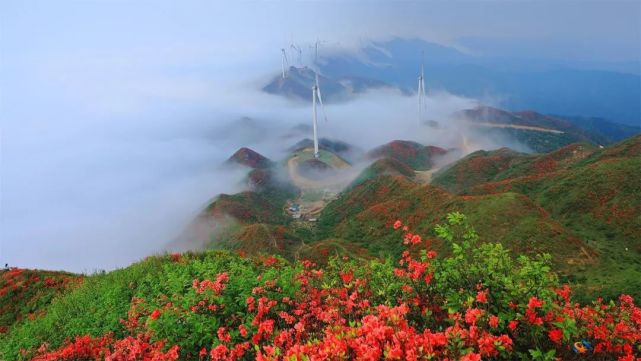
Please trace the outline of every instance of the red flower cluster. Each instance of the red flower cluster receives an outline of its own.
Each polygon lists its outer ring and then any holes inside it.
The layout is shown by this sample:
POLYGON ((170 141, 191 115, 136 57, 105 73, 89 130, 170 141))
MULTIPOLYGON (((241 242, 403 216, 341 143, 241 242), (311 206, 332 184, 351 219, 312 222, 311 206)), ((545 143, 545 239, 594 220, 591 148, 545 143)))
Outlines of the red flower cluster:
POLYGON ((6 269, 0 270, 0 335, 9 331, 9 327, 13 325, 18 321, 24 319, 33 319, 41 316, 44 312, 44 306, 50 302, 55 295, 82 281, 82 277, 59 272, 32 270, 17 268, 6 269), (34 309, 39 309, 35 312, 34 313, 34 309))
POLYGON ((42 347, 39 355, 33 358, 32 361, 95 360, 120 361, 152 360, 162 361, 173 361, 179 359, 179 346, 170 347, 167 351, 162 351, 165 347, 165 342, 159 342, 151 343, 148 336, 139 335, 135 338, 130 336, 116 341, 110 334, 105 336, 94 338, 87 336, 78 337, 74 340, 69 342, 63 347, 54 351, 47 351, 46 347, 42 347))
POLYGON ((195 291, 200 294, 205 292, 207 290, 212 290, 215 295, 219 295, 225 288, 227 282, 228 282, 229 278, 228 274, 225 272, 218 275, 215 281, 207 280, 200 281, 197 279, 193 280, 193 288, 197 290, 195 291))
POLYGON ((151 313, 150 317, 154 320, 158 319, 161 313, 160 310, 156 309, 151 313))

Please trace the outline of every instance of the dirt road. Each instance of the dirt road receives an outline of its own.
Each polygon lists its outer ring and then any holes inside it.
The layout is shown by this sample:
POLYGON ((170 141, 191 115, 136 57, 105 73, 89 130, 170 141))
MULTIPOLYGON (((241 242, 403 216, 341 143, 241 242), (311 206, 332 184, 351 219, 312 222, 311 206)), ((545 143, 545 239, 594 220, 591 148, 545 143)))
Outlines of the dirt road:
POLYGON ((543 132, 558 134, 563 134, 564 132, 562 131, 551 129, 532 126, 519 125, 509 124, 498 123, 482 122, 474 122, 470 124, 486 127, 503 128, 508 128, 528 130, 543 132))

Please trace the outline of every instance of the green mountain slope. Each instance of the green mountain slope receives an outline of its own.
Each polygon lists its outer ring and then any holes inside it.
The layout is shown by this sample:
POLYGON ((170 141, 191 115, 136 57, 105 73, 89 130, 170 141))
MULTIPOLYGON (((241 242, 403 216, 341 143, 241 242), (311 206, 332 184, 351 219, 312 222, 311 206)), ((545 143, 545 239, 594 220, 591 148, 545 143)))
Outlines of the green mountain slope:
POLYGON ((448 152, 442 148, 431 146, 425 146, 416 142, 399 140, 395 140, 372 150, 367 154, 369 158, 374 159, 384 157, 394 159, 402 163, 415 170, 427 170, 433 167, 436 158, 444 155, 448 152))
POLYGON ((57 295, 82 281, 82 277, 64 272, 44 271, 12 268, 0 270, 0 334, 6 333, 11 325, 22 320, 36 318, 46 313, 46 308, 57 295))
MULTIPOLYGON (((473 171, 474 157, 464 158, 435 176, 434 183, 456 192, 469 195, 485 195, 515 192, 526 196, 549 213, 552 217, 598 253, 595 266, 583 268, 576 276, 580 281, 595 285, 595 292, 605 293, 623 289, 638 293, 641 288, 641 192, 641 136, 637 136, 606 148, 598 149, 584 145, 571 145, 553 153, 537 156, 526 156, 512 162, 510 167, 485 178, 474 176, 473 171), (465 179, 463 183, 457 183, 457 179, 465 179)), ((494 165, 488 165, 488 170, 503 167, 505 163, 497 160, 494 165)))
MULTIPOLYGON (((369 250, 375 255, 397 254, 402 249, 395 239, 387 234, 386 230, 395 219, 404 219, 412 228, 423 234, 428 234, 435 224, 439 223, 448 212, 459 211, 469 214, 470 223, 478 230, 481 241, 499 241, 516 254, 531 254, 545 252, 552 254, 555 264, 561 269, 574 269, 577 265, 590 263, 593 251, 570 232, 550 217, 548 213, 528 198, 518 193, 506 193, 483 196, 455 196, 431 185, 419 185, 401 177, 381 176, 360 185, 327 206, 320 217, 320 236, 336 237, 350 241, 369 250)), ((435 244, 437 251, 448 251, 435 244)))

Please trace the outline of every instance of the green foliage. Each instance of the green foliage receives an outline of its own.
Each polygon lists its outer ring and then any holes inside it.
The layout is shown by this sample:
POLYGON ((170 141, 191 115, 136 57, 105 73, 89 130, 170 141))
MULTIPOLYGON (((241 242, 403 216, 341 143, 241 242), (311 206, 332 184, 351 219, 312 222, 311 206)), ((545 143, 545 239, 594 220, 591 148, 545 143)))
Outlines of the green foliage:
MULTIPOLYGON (((372 158, 386 157, 397 161, 409 168, 416 170, 427 170, 431 168, 433 164, 433 148, 427 147, 415 142, 396 140, 379 147, 369 152, 369 156, 372 158)), ((444 150, 439 149, 439 151, 444 152, 444 150)))
POLYGON ((369 180, 383 175, 392 176, 403 176, 408 178, 412 178, 415 176, 415 172, 407 165, 393 158, 383 158, 377 160, 360 173, 352 183, 347 187, 346 192, 357 186, 369 180))
MULTIPOLYGON (((478 235, 462 213, 454 212, 447 215, 447 222, 435 227, 437 235, 451 245, 452 253, 447 257, 433 259, 432 264, 434 271, 432 287, 433 293, 442 295, 446 303, 453 311, 469 304, 474 298, 478 289, 487 289, 492 298, 492 304, 506 304, 510 302, 519 302, 526 303, 528 299, 534 295, 541 296, 550 296, 550 288, 558 284, 557 278, 551 271, 549 255, 537 255, 533 258, 522 255, 514 260, 507 249, 498 243, 480 243, 478 235)), ((492 309, 496 313, 502 310, 492 309)))
POLYGON ((560 133, 562 134, 523 129, 507 128, 486 128, 483 132, 489 136, 498 138, 502 137, 506 137, 510 139, 514 139, 521 144, 524 144, 533 151, 537 153, 545 153, 553 151, 567 145, 578 142, 586 141, 586 138, 573 133, 560 133))
POLYGON ((553 349, 545 352, 537 348, 538 349, 530 350, 529 349, 529 353, 531 357, 531 360, 536 361, 551 361, 556 360, 556 350, 553 349))
POLYGON ((60 345, 65 339, 80 335, 88 334, 96 336, 111 332, 119 336, 124 334, 124 329, 119 320, 127 318, 127 311, 140 279, 157 275, 161 269, 162 263, 161 259, 151 258, 145 261, 135 264, 125 269, 118 270, 108 273, 100 273, 89 277, 78 287, 71 290, 62 297, 55 298, 47 309, 46 314, 42 317, 18 323, 5 338, 0 341, 0 351, 3 356, 18 355, 20 349, 27 349, 36 347, 45 341, 52 345, 60 345))
POLYGON ((0 334, 4 333, 15 323, 21 320, 32 317, 36 317, 44 312, 46 308, 56 296, 68 288, 72 287, 82 281, 82 277, 63 272, 55 272, 14 268, 8 269, 0 270, 0 334))
POLYGON ((196 298, 192 283, 194 279, 210 279, 222 272, 229 272, 230 280, 225 295, 219 300, 226 305, 224 311, 215 318, 197 314, 164 312, 157 320, 147 319, 149 327, 157 335, 157 339, 168 339, 172 343, 188 348, 211 345, 216 336, 216 330, 222 319, 241 317, 246 312, 245 299, 251 295, 252 289, 271 279, 280 285, 284 292, 293 295, 296 285, 294 278, 296 268, 283 263, 283 267, 267 269, 255 260, 240 257, 222 251, 209 251, 197 254, 190 253, 182 255, 177 262, 171 257, 152 257, 121 270, 92 275, 80 286, 53 300, 44 316, 33 320, 25 320, 15 325, 6 336, 0 340, 0 359, 13 359, 21 349, 34 349, 45 341, 52 347, 58 347, 67 339, 80 335, 100 336, 112 332, 115 337, 122 337, 129 332, 121 320, 127 320, 133 303, 137 304, 136 311, 148 316, 154 309, 161 309, 170 302, 177 306, 188 308, 196 298), (258 281, 259 275, 263 281, 258 281))

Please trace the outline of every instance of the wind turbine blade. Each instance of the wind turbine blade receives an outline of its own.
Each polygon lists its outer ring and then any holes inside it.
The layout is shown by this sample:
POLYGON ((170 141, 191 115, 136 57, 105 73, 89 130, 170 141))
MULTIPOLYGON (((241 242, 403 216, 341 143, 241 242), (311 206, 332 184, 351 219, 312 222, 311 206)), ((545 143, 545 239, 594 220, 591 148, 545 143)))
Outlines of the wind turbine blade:
POLYGON ((286 58, 285 49, 283 48, 281 49, 282 53, 281 65, 282 67, 282 78, 285 79, 286 77, 286 58))
POLYGON ((423 118, 424 102, 423 104, 424 96, 424 88, 423 77, 419 75, 418 82, 418 113, 418 119, 419 125, 421 125, 423 118))
POLYGON ((318 90, 317 83, 312 87, 312 98, 313 120, 313 130, 314 152, 314 157, 317 158, 319 157, 318 138, 317 119, 316 102, 318 90))
POLYGON ((325 122, 327 122, 328 121, 323 103, 320 89, 319 82, 318 74, 316 74, 316 84, 318 99, 321 106, 321 108, 325 122))
POLYGON ((323 115, 325 122, 328 122, 328 118, 327 118, 324 106, 321 95, 320 88, 318 88, 318 94, 319 102, 321 106, 321 109, 323 113, 323 115))

